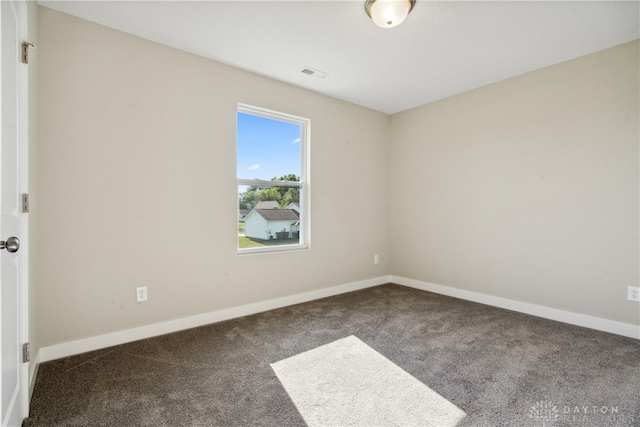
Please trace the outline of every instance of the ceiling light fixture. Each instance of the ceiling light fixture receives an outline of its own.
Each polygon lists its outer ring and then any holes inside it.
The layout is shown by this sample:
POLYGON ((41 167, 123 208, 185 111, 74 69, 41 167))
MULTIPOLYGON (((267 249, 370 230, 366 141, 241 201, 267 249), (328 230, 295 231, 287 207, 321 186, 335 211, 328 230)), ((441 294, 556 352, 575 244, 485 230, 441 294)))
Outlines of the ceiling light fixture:
POLYGON ((364 8, 366 12, 376 25, 382 28, 392 28, 402 23, 413 8, 415 4, 416 0, 366 0, 364 8))

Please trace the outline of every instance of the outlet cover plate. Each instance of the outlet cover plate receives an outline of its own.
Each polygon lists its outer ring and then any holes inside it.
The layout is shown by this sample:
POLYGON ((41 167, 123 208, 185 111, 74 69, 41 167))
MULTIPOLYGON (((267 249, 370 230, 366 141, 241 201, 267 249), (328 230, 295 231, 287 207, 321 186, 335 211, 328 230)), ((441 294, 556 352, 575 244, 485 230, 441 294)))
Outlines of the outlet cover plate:
POLYGON ((628 289, 628 300, 638 302, 640 302, 640 287, 629 286, 628 289))
POLYGON ((137 287, 136 290, 136 301, 138 302, 142 302, 147 301, 147 287, 145 286, 143 287, 137 287))

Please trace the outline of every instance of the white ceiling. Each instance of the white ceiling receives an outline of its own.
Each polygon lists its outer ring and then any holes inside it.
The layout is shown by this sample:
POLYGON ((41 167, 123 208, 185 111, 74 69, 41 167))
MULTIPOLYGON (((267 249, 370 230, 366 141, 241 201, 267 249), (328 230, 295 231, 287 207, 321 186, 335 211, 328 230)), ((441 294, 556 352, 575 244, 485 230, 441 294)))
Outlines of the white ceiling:
POLYGON ((41 5, 176 48, 333 97, 391 114, 640 38, 640 1, 532 1, 418 1, 404 23, 393 29, 377 28, 364 11, 364 0, 320 1, 301 0, 293 1, 54 1, 40 0, 41 5), (302 67, 310 67, 329 74, 326 78, 320 79, 300 73, 302 67))

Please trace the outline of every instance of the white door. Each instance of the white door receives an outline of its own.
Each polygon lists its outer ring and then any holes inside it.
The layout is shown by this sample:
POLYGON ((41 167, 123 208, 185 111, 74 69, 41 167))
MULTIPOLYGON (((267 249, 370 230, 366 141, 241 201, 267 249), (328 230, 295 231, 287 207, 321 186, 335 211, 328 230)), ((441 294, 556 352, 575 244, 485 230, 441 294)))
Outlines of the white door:
POLYGON ((22 362, 22 348, 27 336, 26 320, 27 312, 26 267, 26 218, 21 209, 21 192, 26 184, 26 150, 27 144, 26 95, 26 65, 21 62, 21 47, 26 35, 26 4, 22 1, 1 0, 0 16, 1 20, 0 45, 1 64, 0 77, 1 112, 0 117, 1 132, 0 143, 0 240, 10 243, 7 248, 0 250, 0 283, 1 385, 0 393, 1 421, 3 426, 19 426, 28 413, 27 363, 22 362), (18 244, 9 237, 17 237, 23 243, 17 252, 13 252, 18 244))

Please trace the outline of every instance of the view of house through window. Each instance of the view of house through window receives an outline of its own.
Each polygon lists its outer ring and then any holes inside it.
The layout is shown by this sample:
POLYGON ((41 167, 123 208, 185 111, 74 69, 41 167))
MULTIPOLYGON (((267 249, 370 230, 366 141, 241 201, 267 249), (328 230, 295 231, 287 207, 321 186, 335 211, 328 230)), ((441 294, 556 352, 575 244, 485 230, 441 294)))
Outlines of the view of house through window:
POLYGON ((306 119, 244 105, 239 105, 237 115, 237 168, 238 190, 238 249, 242 252, 256 252, 286 250, 308 247, 308 228, 306 211, 308 203, 308 164, 307 160, 309 123, 306 119))

